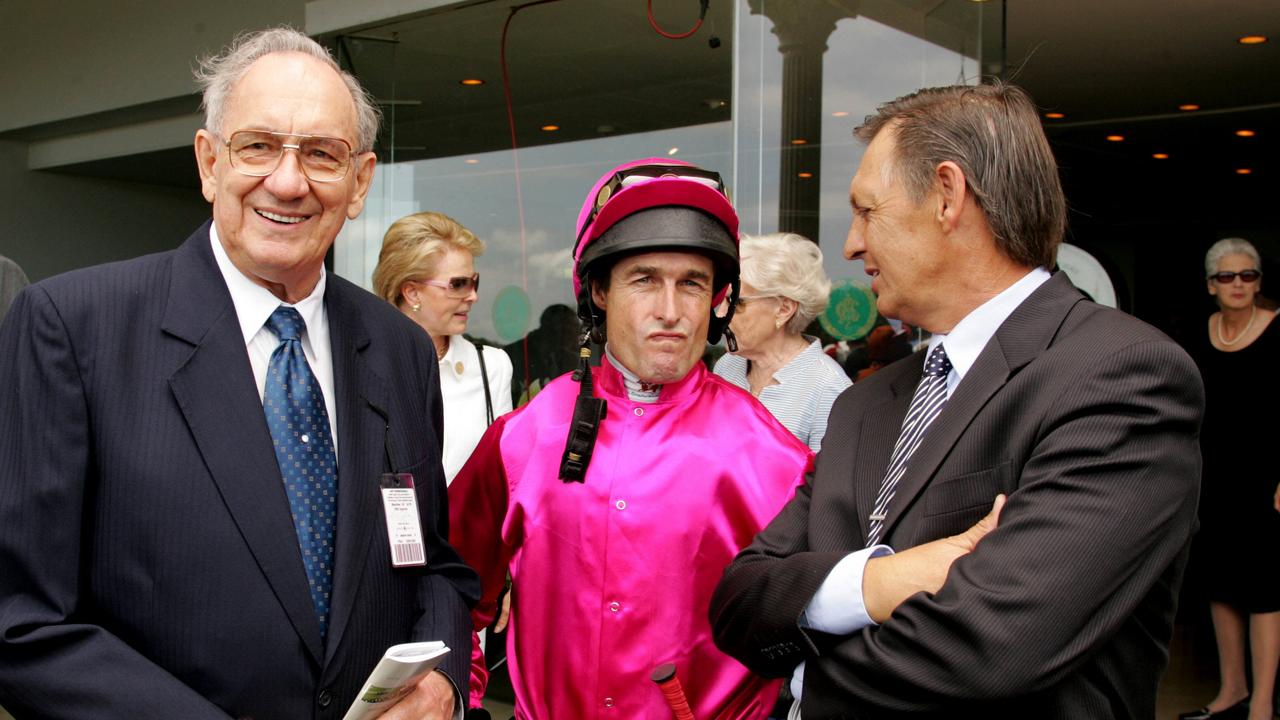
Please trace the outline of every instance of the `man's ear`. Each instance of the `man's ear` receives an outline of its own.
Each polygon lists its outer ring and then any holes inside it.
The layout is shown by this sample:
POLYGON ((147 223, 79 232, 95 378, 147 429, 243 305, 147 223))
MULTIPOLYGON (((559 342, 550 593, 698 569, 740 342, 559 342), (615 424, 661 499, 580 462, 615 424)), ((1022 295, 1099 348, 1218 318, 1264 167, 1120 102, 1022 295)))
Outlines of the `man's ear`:
POLYGON ((215 168, 219 160, 222 143, 211 133, 203 128, 196 132, 194 143, 194 151, 201 183, 201 190, 203 195, 208 202, 213 203, 216 197, 217 183, 215 168))
POLYGON ((936 184, 939 195, 939 201, 937 213, 937 220, 945 225, 949 229, 954 227, 957 223, 967 195, 967 182, 963 172, 959 166, 952 161, 944 161, 938 165, 935 172, 936 184))
POLYGON ((354 166, 352 170, 356 181, 352 197, 349 202, 347 215, 350 220, 356 219, 362 211, 373 177, 373 173, 376 162, 376 155, 372 152, 358 153, 353 159, 354 166))
POLYGON ((587 278, 590 288, 591 299, 597 307, 602 308, 606 306, 607 302, 607 291, 601 289, 597 281, 591 278, 587 278))

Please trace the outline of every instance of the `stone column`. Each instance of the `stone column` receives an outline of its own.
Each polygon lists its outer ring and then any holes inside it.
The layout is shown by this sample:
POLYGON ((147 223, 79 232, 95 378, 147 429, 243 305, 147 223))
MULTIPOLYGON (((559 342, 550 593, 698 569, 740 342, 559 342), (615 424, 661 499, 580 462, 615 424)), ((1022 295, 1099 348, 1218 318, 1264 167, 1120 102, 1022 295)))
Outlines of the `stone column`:
POLYGON ((779 231, 798 233, 818 243, 820 199, 823 57, 827 49, 826 42, 839 19, 856 16, 858 0, 747 0, 752 14, 762 14, 773 22, 773 33, 779 38, 779 51, 783 57, 779 231))

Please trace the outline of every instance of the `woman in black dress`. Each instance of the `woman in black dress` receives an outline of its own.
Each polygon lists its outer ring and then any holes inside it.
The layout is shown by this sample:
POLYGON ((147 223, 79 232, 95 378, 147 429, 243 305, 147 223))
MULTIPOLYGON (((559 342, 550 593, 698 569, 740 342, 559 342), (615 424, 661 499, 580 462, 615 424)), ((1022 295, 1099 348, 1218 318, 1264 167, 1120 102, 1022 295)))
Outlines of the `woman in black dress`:
POLYGON ((1272 561, 1280 544, 1280 462, 1276 461, 1273 424, 1255 418, 1272 417, 1280 404, 1280 323, 1271 323, 1277 313, 1256 306, 1255 299, 1261 287, 1260 257, 1254 247, 1244 239, 1232 238, 1216 242, 1206 254, 1207 287, 1220 308, 1208 320, 1206 340, 1197 354, 1206 389, 1206 412, 1202 431, 1203 477, 1197 555, 1204 559, 1205 576, 1219 654, 1221 686, 1218 695, 1203 709, 1179 716, 1184 720, 1196 720, 1213 717, 1270 720, 1273 716, 1273 695, 1280 650, 1280 584, 1272 561), (1250 650, 1254 690, 1250 696, 1245 669, 1246 636, 1250 650))

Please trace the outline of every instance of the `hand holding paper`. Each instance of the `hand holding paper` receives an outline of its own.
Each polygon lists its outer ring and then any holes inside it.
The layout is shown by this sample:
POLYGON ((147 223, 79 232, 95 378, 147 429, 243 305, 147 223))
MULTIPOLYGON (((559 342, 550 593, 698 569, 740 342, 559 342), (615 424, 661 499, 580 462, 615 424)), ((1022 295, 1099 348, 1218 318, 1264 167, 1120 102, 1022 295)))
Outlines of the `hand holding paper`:
POLYGON ((343 720, 370 720, 381 717, 391 720, 410 718, 414 720, 450 720, 454 709, 454 689, 445 675, 432 672, 450 650, 442 641, 396 644, 389 648, 372 672, 343 720))

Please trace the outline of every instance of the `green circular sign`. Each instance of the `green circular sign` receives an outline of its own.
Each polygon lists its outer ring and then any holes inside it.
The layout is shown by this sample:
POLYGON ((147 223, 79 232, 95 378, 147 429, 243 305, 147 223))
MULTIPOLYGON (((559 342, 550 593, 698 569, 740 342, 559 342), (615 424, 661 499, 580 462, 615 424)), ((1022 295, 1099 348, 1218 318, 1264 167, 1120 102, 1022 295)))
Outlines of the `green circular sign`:
POLYGON ((500 290, 495 298, 491 313, 495 330, 504 341, 511 342, 524 336, 528 328, 531 316, 531 305, 527 293, 520 287, 509 285, 500 290))
POLYGON ((835 340, 854 340, 862 338, 872 329, 878 317, 874 295, 868 287, 856 284, 850 278, 834 283, 830 293, 828 307, 819 319, 821 325, 835 340))

